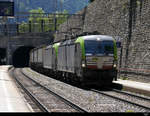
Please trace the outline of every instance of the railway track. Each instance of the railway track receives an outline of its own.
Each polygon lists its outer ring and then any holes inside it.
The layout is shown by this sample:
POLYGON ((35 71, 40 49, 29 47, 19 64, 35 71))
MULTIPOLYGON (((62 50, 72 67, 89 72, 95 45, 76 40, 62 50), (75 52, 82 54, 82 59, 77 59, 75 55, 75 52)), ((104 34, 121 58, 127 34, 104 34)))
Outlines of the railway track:
POLYGON ((23 90, 24 91, 26 95, 28 95, 38 108, 43 112, 49 112, 49 111, 46 107, 46 106, 41 103, 27 88, 26 90, 26 87, 17 79, 17 75, 15 73, 15 69, 13 69, 11 75, 12 73, 12 75, 15 80, 23 90))
MULTIPOLYGON (((23 73, 21 69, 19 71, 24 77, 25 78, 26 78, 30 81, 35 85, 37 86, 35 87, 40 87, 40 91, 43 90, 41 91, 45 91, 45 93, 49 93, 50 94, 56 98, 60 100, 65 104, 72 108, 73 109, 78 112, 87 112, 86 110, 73 103, 62 97, 56 93, 52 91, 48 88, 47 88, 34 80, 29 77, 23 73)), ((29 95, 31 99, 32 99, 42 112, 51 112, 49 108, 47 108, 47 106, 43 103, 36 97, 35 96, 35 95, 25 88, 28 88, 26 87, 25 87, 23 83, 18 80, 17 77, 16 72, 15 74, 16 69, 13 69, 13 76, 17 82, 26 93, 27 94, 29 95)))
POLYGON ((115 89, 110 88, 112 89, 109 89, 115 92, 119 93, 130 96, 143 100, 150 101, 150 98, 149 97, 145 97, 137 95, 134 94, 129 92, 115 89))
POLYGON ((15 69, 13 69, 11 75, 12 73, 12 75, 15 80, 23 90, 31 99, 33 102, 34 100, 34 102, 39 109, 43 112, 49 112, 49 110, 44 106, 46 105, 44 105, 35 97, 34 96, 28 89, 27 90, 25 86, 24 88, 24 85, 17 79, 17 75, 15 73, 15 69))
POLYGON ((133 104, 131 105, 137 106, 141 108, 143 108, 149 111, 150 111, 150 99, 148 98, 137 95, 127 92, 115 89, 105 88, 108 90, 106 91, 100 91, 96 89, 91 89, 91 91, 101 94, 106 96, 120 101, 125 102, 128 104, 133 104))

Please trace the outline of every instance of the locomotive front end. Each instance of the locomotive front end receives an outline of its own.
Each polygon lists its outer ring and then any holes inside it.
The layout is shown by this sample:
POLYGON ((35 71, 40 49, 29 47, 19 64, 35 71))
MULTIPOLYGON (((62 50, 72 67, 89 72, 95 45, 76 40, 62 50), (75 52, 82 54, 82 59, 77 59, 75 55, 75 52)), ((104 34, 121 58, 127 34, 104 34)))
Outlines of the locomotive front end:
POLYGON ((115 40, 112 37, 108 36, 100 35, 96 35, 98 36, 91 36, 87 37, 84 39, 85 57, 83 61, 82 62, 82 66, 84 74, 83 74, 87 81, 89 81, 89 83, 91 83, 93 82, 99 85, 108 84, 112 83, 112 80, 117 78, 117 49, 115 40))
POLYGON ((111 70, 117 67, 117 63, 114 58, 114 42, 111 40, 100 40, 98 37, 97 40, 85 40, 85 49, 86 63, 86 67, 90 69, 105 70, 111 70))

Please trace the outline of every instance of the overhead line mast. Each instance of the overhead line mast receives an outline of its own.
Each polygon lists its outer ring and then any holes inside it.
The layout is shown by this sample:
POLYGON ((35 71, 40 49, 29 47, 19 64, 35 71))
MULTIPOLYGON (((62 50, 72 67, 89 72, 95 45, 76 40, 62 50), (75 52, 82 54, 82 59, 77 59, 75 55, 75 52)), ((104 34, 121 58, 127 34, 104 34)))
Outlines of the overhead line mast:
POLYGON ((63 12, 63 2, 64 1, 60 0, 60 11, 63 12))
POLYGON ((57 5, 58 1, 56 0, 55 0, 54 5, 55 9, 54 7, 55 14, 57 11, 57 5))

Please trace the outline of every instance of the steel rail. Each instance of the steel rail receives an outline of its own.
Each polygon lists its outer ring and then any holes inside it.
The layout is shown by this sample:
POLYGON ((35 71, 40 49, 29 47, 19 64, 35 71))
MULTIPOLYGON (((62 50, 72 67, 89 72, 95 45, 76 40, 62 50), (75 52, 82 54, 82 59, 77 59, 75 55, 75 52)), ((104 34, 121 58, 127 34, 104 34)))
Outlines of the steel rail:
POLYGON ((91 91, 104 95, 108 97, 110 97, 117 100, 125 102, 129 104, 133 104, 132 105, 140 107, 145 109, 150 110, 150 108, 136 103, 132 102, 129 101, 118 97, 116 97, 112 95, 110 95, 106 93, 93 89, 91 89, 91 91))
POLYGON ((87 111, 79 106, 66 99, 61 96, 57 94, 51 90, 49 88, 45 87, 39 83, 32 79, 28 76, 21 70, 20 72, 27 78, 34 82, 35 83, 49 92, 56 97, 60 99, 66 104, 78 111, 81 112, 87 113, 89 111, 87 111))
POLYGON ((138 98, 139 99, 150 101, 150 98, 148 98, 137 95, 124 91, 116 90, 118 89, 113 89, 111 88, 110 90, 120 93, 126 95, 138 98))
POLYGON ((12 76, 13 76, 15 80, 24 91, 31 99, 31 100, 35 101, 34 102, 38 107, 41 111, 45 112, 49 112, 49 110, 45 107, 47 106, 45 106, 35 97, 34 96, 31 92, 27 90, 19 80, 18 80, 16 75, 15 72, 16 69, 13 69, 12 72, 12 76))

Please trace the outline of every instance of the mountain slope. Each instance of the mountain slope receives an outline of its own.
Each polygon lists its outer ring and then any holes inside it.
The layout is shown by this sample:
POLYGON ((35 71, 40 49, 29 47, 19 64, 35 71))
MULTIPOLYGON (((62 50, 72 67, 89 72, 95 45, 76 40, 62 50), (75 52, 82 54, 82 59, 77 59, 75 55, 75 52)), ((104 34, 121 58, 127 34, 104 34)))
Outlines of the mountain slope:
MULTIPOLYGON (((56 0, 14 0, 15 4, 15 12, 27 12, 32 9, 36 9, 40 7, 47 13, 55 12, 56 10, 56 0)), ((60 11, 65 9, 66 10, 70 13, 74 13, 80 10, 86 6, 87 4, 88 6, 88 1, 90 0, 57 0, 57 11, 60 11)))

